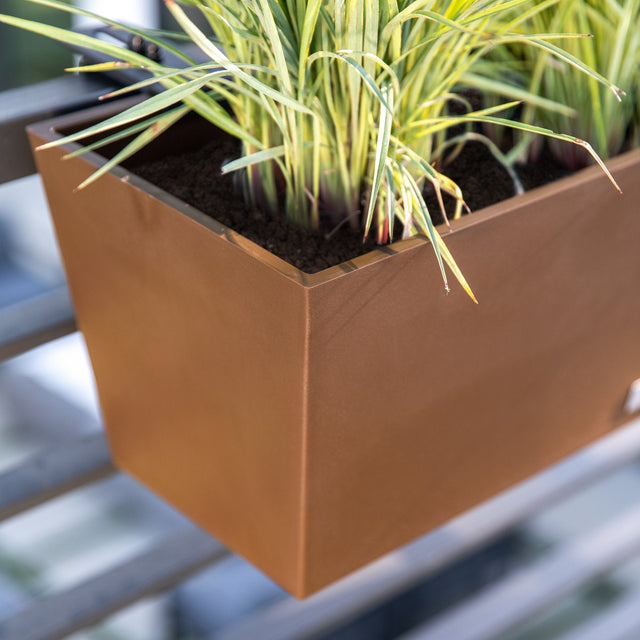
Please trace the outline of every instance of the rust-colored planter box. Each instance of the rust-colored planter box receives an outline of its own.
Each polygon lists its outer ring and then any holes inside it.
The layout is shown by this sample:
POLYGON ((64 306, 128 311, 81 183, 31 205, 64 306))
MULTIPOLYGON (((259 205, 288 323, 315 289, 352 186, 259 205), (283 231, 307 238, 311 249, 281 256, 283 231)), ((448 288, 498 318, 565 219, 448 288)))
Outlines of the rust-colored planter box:
MULTIPOLYGON (((119 167, 82 193, 72 191, 103 160, 94 154, 61 163, 62 149, 37 153, 64 259, 77 317, 92 359, 114 461, 297 596, 305 596, 556 461, 623 423, 625 392, 640 370, 640 150, 618 158, 609 164, 626 194, 620 196, 596 167, 456 221, 446 240, 480 300, 476 307, 458 287, 446 296, 430 245, 417 237, 308 276, 213 220, 119 167)), ((74 125, 70 117, 32 127, 31 137, 36 144, 74 125)))

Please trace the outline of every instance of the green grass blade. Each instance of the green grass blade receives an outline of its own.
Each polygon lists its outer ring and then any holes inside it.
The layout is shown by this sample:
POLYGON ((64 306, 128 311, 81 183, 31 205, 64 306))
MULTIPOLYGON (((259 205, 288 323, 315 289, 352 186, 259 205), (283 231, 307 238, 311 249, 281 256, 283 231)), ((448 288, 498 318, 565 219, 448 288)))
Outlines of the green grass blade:
POLYGON ((543 97, 517 85, 512 84, 492 78, 482 76, 475 73, 466 73, 463 78, 464 83, 487 94, 493 94, 497 96, 502 96, 520 101, 547 111, 551 111, 569 117, 573 117, 576 112, 573 108, 561 103, 543 97))
POLYGON ((78 191, 84 189, 110 170, 114 167, 133 155, 139 150, 147 145, 181 118, 189 110, 185 109, 176 109, 159 118, 150 126, 123 149, 79 185, 76 189, 78 191))
POLYGON ((387 103, 380 89, 373 78, 367 72, 362 65, 357 62, 349 53, 341 51, 336 52, 322 51, 315 53, 309 57, 308 62, 312 63, 323 58, 332 58, 344 62, 354 68, 379 103, 392 115, 393 111, 387 103))
POLYGON ((300 48, 298 71, 299 89, 303 90, 305 86, 305 77, 307 66, 307 59, 309 54, 311 43, 316 27, 321 8, 323 3, 322 0, 310 0, 307 5, 304 15, 299 50, 300 48))
POLYGON ((567 142, 583 147, 590 155, 602 170, 616 189, 622 194, 622 191, 613 176, 600 157, 588 142, 577 137, 566 134, 560 134, 544 128, 516 121, 489 116, 476 118, 480 122, 484 122, 491 123, 519 130, 524 131, 567 142))
MULTIPOLYGON (((197 80, 202 76, 197 76, 194 72, 216 68, 216 64, 206 64, 186 69, 165 69, 166 73, 156 75, 126 86, 108 93, 101 96, 99 100, 109 99, 127 94, 127 93, 136 92, 158 83, 171 79, 177 79, 183 82, 183 78, 192 75, 196 75, 192 80, 197 80)), ((212 81, 217 77, 225 75, 227 71, 221 70, 208 73, 208 78, 212 81)))
POLYGON ((270 44, 275 63, 276 74, 285 95, 290 97, 294 95, 284 50, 280 35, 270 6, 269 0, 258 0, 262 12, 261 16, 262 18, 261 23, 270 44))
POLYGON ((457 264, 446 244, 441 236, 437 234, 436 239, 439 250, 442 255, 444 260, 464 290, 474 303, 478 305, 478 301, 474 293, 464 275, 462 271, 457 264))
POLYGON ((240 157, 223 165, 221 173, 226 174, 246 168, 250 166, 279 158, 285 154, 285 145, 280 145, 275 147, 274 147, 240 157))
POLYGON ((138 65, 147 66, 151 68, 160 66, 144 56, 129 50, 84 34, 78 33, 30 20, 0 14, 0 22, 20 28, 49 38, 67 44, 96 51, 115 58, 138 65))
POLYGON ((122 112, 84 130, 44 144, 38 149, 44 149, 58 146, 83 139, 92 135, 96 135, 145 117, 158 112, 183 100, 200 89, 210 80, 206 77, 191 81, 165 91, 129 108, 122 112))
MULTIPOLYGON (((553 44, 540 39, 527 38, 526 43, 549 53, 593 78, 611 90, 619 102, 624 93, 621 89, 608 80, 598 72, 589 67, 576 57, 553 44)), ((513 38, 505 39, 505 42, 511 41, 516 42, 522 40, 514 36, 513 38)))
POLYGON ((381 90, 383 101, 388 105, 388 109, 380 107, 380 118, 373 173, 373 179, 366 218, 364 233, 365 237, 368 235, 372 222, 388 154, 391 131, 393 120, 392 116, 394 95, 393 90, 390 84, 385 84, 381 90))
MULTIPOLYGON (((154 117, 135 124, 109 136, 103 138, 90 144, 85 145, 63 156, 64 160, 79 156, 125 138, 129 137, 144 130, 153 125, 157 118, 154 117)), ((175 109, 182 111, 180 118, 191 110, 189 106, 182 106, 175 109)))
POLYGON ((434 226, 420 190, 413 177, 406 167, 402 167, 404 181, 408 190, 411 194, 415 206, 415 210, 418 215, 414 217, 419 226, 425 234, 430 239, 437 261, 445 287, 446 291, 450 291, 441 253, 439 244, 436 237, 440 236, 434 226))
POLYGON ((64 68, 66 72, 75 73, 109 72, 115 70, 132 68, 145 69, 147 66, 136 65, 129 62, 117 61, 108 62, 64 68))
POLYGON ((274 89, 245 72, 235 64, 217 47, 210 41, 186 15, 174 0, 164 0, 167 6, 176 20, 185 31, 200 48, 205 53, 215 62, 225 69, 235 77, 244 82, 260 93, 292 109, 310 115, 314 115, 306 106, 288 95, 274 89))

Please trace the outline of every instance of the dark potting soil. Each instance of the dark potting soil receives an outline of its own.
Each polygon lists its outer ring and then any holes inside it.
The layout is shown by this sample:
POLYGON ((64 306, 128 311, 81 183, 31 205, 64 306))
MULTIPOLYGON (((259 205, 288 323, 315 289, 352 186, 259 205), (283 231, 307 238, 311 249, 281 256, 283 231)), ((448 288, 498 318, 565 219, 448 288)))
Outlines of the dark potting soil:
POLYGON ((232 175, 221 175, 221 167, 224 162, 236 158, 240 153, 235 139, 225 137, 210 143, 198 151, 175 156, 167 156, 155 161, 131 167, 135 173, 234 230, 303 271, 309 273, 314 273, 368 252, 375 248, 375 241, 370 239, 364 244, 361 235, 341 226, 330 238, 326 237, 333 229, 325 228, 316 233, 288 224, 283 219, 273 218, 246 205, 234 183, 232 175))
MULTIPOLYGON (((368 252, 376 246, 372 237, 363 243, 361 234, 344 225, 338 229, 326 228, 314 233, 287 224, 283 219, 275 219, 248 207, 236 189, 231 175, 221 176, 220 168, 223 163, 238 156, 238 146, 234 139, 225 137, 207 145, 198 151, 161 159, 132 167, 135 173, 243 235, 303 271, 313 273, 338 264, 368 252)), ((483 144, 476 142, 466 143, 461 153, 444 170, 460 187, 471 212, 515 195, 513 184, 505 169, 497 162, 483 144)), ((539 167, 522 167, 518 172, 526 190, 565 175, 561 170, 548 163, 539 167)), ((440 224, 443 220, 435 195, 427 189, 425 199, 435 223, 440 224)), ((448 215, 452 214, 455 204, 454 199, 444 195, 448 215)))
MULTIPOLYGON (((471 141, 466 143, 462 150, 453 160, 440 170, 453 180, 461 188, 463 196, 471 212, 478 210, 514 196, 516 192, 514 183, 508 172, 495 158, 484 143, 471 141)), ((515 171, 523 189, 526 191, 566 176, 571 172, 559 166, 551 154, 545 150, 536 164, 523 164, 515 166, 515 171)), ((442 224, 444 220, 438 202, 431 186, 427 185, 424 194, 431 216, 435 224, 442 224)), ((447 194, 442 194, 447 216, 451 218, 455 211, 455 199, 447 194)), ((468 214, 463 210, 463 216, 468 214)))

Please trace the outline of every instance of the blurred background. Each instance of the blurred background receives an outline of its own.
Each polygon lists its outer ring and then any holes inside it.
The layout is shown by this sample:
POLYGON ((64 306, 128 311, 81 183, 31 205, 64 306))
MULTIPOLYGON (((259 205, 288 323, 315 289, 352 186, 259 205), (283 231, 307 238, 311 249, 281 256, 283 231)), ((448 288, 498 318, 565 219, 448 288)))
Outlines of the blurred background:
MULTIPOLYGON (((75 640, 194 640, 218 638, 307 638, 380 640, 403 637, 448 640, 632 640, 640 638, 640 427, 637 421, 602 447, 576 457, 531 483, 478 508, 304 602, 297 602, 242 559, 214 548, 179 514, 130 479, 109 467, 92 376, 81 334, 72 333, 15 356, 0 358, 0 640, 69 636, 75 640), (63 476, 91 458, 96 467, 48 500, 46 483, 29 494, 34 478, 63 476), (131 603, 111 614, 107 603, 134 581, 131 571, 144 583, 131 603), (192 540, 205 545, 176 568, 167 550, 188 551, 192 540), (60 629, 72 629, 78 619, 86 629, 69 635, 60 629)), ((73 315, 39 177, 33 174, 5 181, 0 173, 0 340, 0 344, 18 345, 26 328, 70 327, 73 315)), ((61 46, 0 25, 0 133, 0 156, 11 159, 15 138, 5 133, 17 121, 14 112, 35 98, 25 90, 37 84, 35 96, 44 96, 73 56, 61 46)), ((77 3, 106 15, 153 27, 168 27, 166 12, 156 0, 96 0, 77 3)), ((1 11, 70 27, 69 16, 19 0, 2 0, 1 11)))

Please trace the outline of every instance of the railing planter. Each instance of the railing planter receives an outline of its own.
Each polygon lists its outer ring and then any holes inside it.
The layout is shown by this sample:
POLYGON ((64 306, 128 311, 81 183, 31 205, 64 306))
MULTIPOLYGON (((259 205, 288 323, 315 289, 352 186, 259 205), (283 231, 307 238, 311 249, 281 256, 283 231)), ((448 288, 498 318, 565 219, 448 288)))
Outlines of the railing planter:
MULTIPOLYGON (((640 280, 639 150, 613 160, 610 166, 625 194, 620 196, 596 167, 456 221, 446 239, 481 302, 475 307, 461 290, 446 296, 430 248, 422 238, 403 241, 311 276, 303 273, 230 230, 120 167, 87 189, 74 194, 74 188, 104 160, 93 153, 60 163, 61 148, 37 153, 61 247, 79 325, 88 343, 114 460, 297 596, 307 595, 563 457, 624 422, 623 404, 629 383, 638 376, 640 357, 640 280)), ((105 107, 32 127, 34 145, 104 116, 105 107)))

